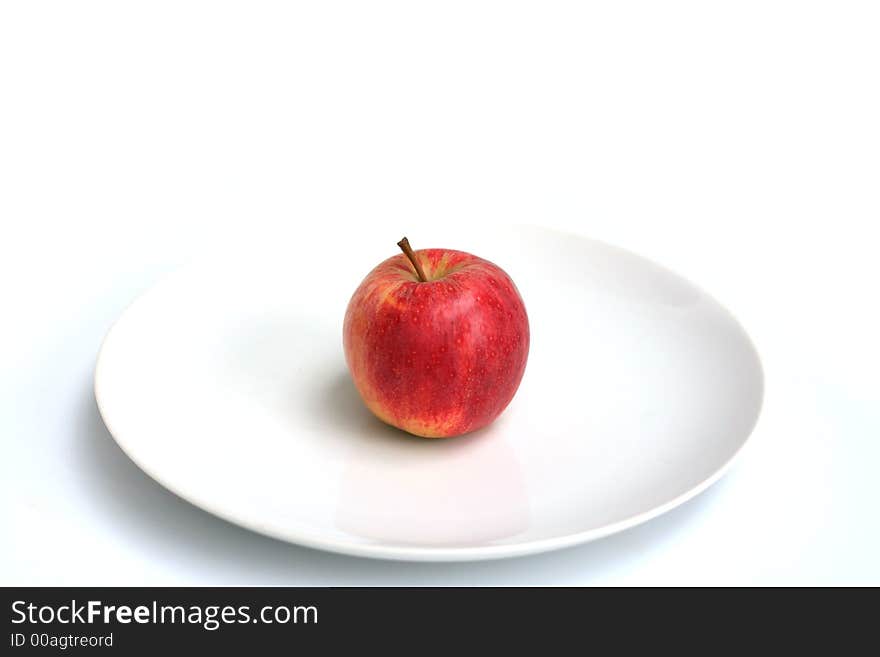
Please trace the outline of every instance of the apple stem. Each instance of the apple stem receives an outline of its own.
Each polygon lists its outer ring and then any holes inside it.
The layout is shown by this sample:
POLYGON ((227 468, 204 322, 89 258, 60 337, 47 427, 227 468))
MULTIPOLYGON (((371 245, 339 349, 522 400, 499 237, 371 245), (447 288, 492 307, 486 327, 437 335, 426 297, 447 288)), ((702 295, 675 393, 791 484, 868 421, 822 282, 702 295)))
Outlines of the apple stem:
POLYGON ((397 244, 412 264, 418 276, 420 282, 427 282, 427 279, 421 266, 417 260, 407 238, 403 237, 397 244))

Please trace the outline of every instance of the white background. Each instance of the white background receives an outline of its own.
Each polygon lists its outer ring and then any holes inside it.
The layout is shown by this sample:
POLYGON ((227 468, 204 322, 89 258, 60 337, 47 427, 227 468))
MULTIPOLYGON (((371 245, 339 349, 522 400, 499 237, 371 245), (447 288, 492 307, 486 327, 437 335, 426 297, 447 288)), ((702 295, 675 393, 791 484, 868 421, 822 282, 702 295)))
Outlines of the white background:
POLYGON ((880 11, 872 2, 471 2, 457 3, 8 2, 0 5, 0 442, 0 584, 880 584, 880 307, 877 221, 880 217, 880 11), (768 381, 764 411, 753 439, 731 473, 699 498, 644 526, 585 546, 534 557, 474 564, 415 564, 371 561, 320 553, 254 535, 193 508, 147 479, 117 448, 98 417, 90 388, 94 359, 104 332, 127 303, 164 273, 196 254, 262 230, 282 231, 292 250, 326 248, 326 230, 344 242, 347 227, 368 225, 391 247, 404 231, 414 239, 422 223, 525 222, 558 226, 624 246, 669 266, 709 291, 740 318, 762 354, 768 381))

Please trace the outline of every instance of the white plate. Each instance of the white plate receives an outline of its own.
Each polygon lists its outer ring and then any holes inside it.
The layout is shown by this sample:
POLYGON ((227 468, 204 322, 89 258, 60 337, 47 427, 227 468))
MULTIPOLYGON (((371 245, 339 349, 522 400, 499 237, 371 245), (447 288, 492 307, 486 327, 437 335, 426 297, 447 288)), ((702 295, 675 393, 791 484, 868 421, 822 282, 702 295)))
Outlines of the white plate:
POLYGON ((382 424, 363 407, 347 375, 341 347, 341 322, 350 295, 371 266, 394 253, 397 235, 389 237, 386 251, 331 261, 318 249, 299 248, 281 257, 276 250, 200 261, 170 276, 131 305, 106 336, 96 367, 95 391, 102 416, 119 445, 150 476, 191 503, 252 530, 308 546, 362 556, 416 560, 460 560, 517 556, 581 543, 636 525, 682 503, 717 480, 746 441, 759 415, 763 391, 761 364, 746 334, 726 310, 696 287, 649 261, 608 245, 548 231, 522 228, 440 244, 414 243, 468 250, 503 266, 518 284, 531 318, 532 346, 522 386, 507 411, 490 427, 468 436, 444 440, 416 439, 382 424))

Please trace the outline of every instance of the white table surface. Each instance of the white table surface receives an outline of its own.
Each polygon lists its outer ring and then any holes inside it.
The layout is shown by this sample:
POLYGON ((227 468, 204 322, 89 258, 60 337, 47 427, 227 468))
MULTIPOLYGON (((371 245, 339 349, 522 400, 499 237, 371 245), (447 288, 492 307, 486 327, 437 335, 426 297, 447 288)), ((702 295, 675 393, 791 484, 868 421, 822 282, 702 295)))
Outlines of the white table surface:
POLYGON ((715 584, 880 584, 880 309, 878 244, 880 213, 880 40, 880 14, 873 4, 770 2, 711 8, 704 3, 614 3, 602 9, 555 3, 453 3, 428 11, 407 3, 321 4, 309 9, 273 4, 156 3, 138 8, 108 3, 7 4, 0 8, 0 435, 0 584, 285 584, 318 585, 715 584), (261 232, 280 234, 292 248, 322 248, 328 230, 371 262, 389 254, 402 233, 442 235, 444 223, 511 222, 550 224, 623 246, 667 265, 706 289, 738 315, 762 354, 767 383, 764 411, 751 442, 729 474, 694 501, 643 526, 588 545, 533 557, 468 564, 394 563, 336 556, 282 543, 230 525, 183 502, 141 473, 117 448, 97 414, 91 388, 95 355, 106 329, 134 296, 186 259, 261 232))

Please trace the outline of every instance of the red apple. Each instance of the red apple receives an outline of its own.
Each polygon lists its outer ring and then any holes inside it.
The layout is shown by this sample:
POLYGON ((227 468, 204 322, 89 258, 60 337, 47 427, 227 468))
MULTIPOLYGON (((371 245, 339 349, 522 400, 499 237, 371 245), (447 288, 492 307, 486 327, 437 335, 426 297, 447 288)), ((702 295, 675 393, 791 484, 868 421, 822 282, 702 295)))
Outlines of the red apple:
POLYGON ((351 376, 366 406, 381 420, 410 433, 428 438, 457 436, 483 427, 495 420, 513 398, 525 370, 529 347, 529 323, 523 302, 511 278, 497 265, 468 253, 447 249, 427 249, 413 252, 405 237, 399 244, 404 253, 385 260, 368 274, 350 300, 344 320, 344 350, 351 376))

